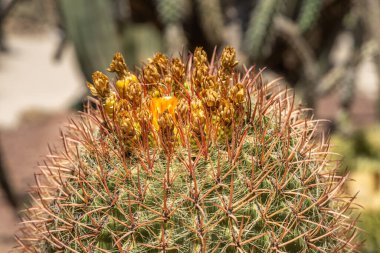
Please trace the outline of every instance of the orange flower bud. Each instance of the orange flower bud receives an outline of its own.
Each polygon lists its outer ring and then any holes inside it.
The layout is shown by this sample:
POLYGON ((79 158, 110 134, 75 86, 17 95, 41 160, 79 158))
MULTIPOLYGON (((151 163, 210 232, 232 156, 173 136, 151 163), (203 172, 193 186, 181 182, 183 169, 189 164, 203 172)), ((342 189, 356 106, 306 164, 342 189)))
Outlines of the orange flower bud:
POLYGON ((170 96, 163 96, 165 97, 156 98, 152 98, 152 100, 150 106, 150 110, 152 114, 152 118, 153 124, 156 129, 159 129, 158 120, 159 117, 166 111, 168 111, 174 119, 174 111, 178 103, 178 99, 176 97, 170 96))

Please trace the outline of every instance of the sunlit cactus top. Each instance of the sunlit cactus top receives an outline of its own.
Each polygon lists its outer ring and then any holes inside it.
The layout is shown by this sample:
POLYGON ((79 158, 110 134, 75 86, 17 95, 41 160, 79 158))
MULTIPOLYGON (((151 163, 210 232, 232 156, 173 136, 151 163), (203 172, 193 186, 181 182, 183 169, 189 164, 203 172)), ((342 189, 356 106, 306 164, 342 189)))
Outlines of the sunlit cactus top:
POLYGON ((100 72, 95 72, 88 86, 93 96, 79 119, 73 120, 62 136, 64 151, 52 151, 38 176, 32 203, 22 216, 23 222, 17 237, 20 251, 27 252, 191 252, 195 253, 220 252, 354 252, 357 248, 355 222, 351 215, 352 198, 343 196, 342 186, 346 179, 335 174, 338 164, 331 160, 328 150, 328 141, 318 129, 318 121, 310 118, 310 110, 295 108, 292 93, 273 82, 264 85, 261 75, 252 67, 241 72, 235 69, 238 64, 234 48, 225 47, 218 58, 214 52, 210 60, 202 48, 196 48, 194 53, 182 58, 171 58, 158 53, 135 73, 128 69, 121 54, 116 53, 107 71, 117 74, 111 78, 100 72))

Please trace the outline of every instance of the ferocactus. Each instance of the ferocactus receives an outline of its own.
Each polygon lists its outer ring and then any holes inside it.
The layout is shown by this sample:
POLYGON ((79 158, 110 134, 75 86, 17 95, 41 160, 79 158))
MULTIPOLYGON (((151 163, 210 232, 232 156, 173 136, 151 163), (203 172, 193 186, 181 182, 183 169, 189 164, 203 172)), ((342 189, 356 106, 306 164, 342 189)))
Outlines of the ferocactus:
POLYGON ((38 177, 31 206, 22 214, 23 221, 17 237, 20 251, 29 252, 267 252, 355 252, 355 220, 350 216, 352 198, 342 196, 342 185, 347 178, 334 174, 338 165, 330 160, 327 138, 318 138, 318 121, 311 119, 303 109, 295 108, 291 92, 272 83, 264 84, 260 75, 253 68, 240 72, 235 69, 237 63, 235 49, 226 46, 218 60, 214 54, 210 63, 204 50, 199 48, 185 61, 158 53, 136 73, 129 71, 120 52, 116 54, 108 70, 117 75, 112 79, 100 72, 95 72, 88 86, 93 96, 86 111, 73 121, 62 136, 64 149, 50 154, 38 177))

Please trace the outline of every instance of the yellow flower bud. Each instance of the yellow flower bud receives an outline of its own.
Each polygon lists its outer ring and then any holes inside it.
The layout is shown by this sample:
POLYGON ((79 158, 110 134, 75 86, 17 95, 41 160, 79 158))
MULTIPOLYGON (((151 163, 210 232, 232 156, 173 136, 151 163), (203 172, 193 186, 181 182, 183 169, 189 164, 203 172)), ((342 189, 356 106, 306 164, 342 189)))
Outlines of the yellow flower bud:
POLYGON ((101 72, 99 71, 97 71, 92 74, 93 84, 87 82, 87 85, 90 90, 92 95, 103 99, 108 96, 110 92, 109 85, 109 80, 107 76, 101 72))
POLYGON ((245 93, 243 85, 241 83, 237 83, 230 89, 229 93, 229 97, 232 102, 236 105, 240 104, 243 102, 244 102, 245 97, 245 93))
POLYGON ((113 116, 115 103, 116 103, 116 95, 115 93, 111 93, 105 100, 103 104, 105 111, 111 118, 113 116))
POLYGON ((124 78, 116 82, 116 88, 118 92, 121 97, 125 97, 127 89, 131 82, 132 83, 138 83, 138 80, 136 76, 132 74, 131 74, 129 75, 128 75, 124 78))
POLYGON ((128 136, 133 136, 136 134, 135 127, 135 123, 129 112, 125 111, 122 111, 117 114, 117 119, 120 127, 124 134, 128 136))
POLYGON ((117 77, 121 79, 126 76, 128 72, 128 69, 124 59, 121 53, 119 52, 117 52, 114 56, 114 57, 108 69, 106 69, 110 72, 114 72, 119 76, 117 77))
POLYGON ((236 59, 236 50, 233 48, 229 46, 223 49, 221 57, 221 62, 222 68, 231 72, 233 69, 238 63, 238 62, 236 59))
POLYGON ((202 101, 206 104, 207 107, 212 108, 216 106, 219 100, 219 96, 217 92, 215 90, 211 89, 206 89, 201 92, 202 97, 202 101))

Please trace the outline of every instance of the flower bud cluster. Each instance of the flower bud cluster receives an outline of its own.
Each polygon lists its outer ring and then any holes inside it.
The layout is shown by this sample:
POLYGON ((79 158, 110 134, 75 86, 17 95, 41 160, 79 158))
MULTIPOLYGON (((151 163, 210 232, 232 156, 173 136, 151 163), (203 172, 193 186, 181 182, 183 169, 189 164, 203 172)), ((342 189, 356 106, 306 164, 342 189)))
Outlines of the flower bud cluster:
POLYGON ((140 73, 133 73, 129 71, 124 59, 120 53, 116 53, 107 71, 116 73, 116 80, 112 83, 108 76, 98 71, 93 74, 93 83, 87 83, 93 97, 97 97, 105 113, 107 122, 121 129, 121 133, 129 140, 135 141, 140 139, 144 133, 150 134, 156 131, 163 131, 167 134, 174 135, 179 132, 175 129, 181 127, 187 131, 193 131, 197 136, 210 134, 211 129, 215 129, 224 134, 236 118, 244 114, 245 108, 246 87, 239 81, 234 69, 237 64, 235 50, 227 46, 222 52, 219 61, 210 64, 206 52, 200 47, 195 49, 194 55, 185 63, 179 58, 169 58, 164 54, 156 53, 142 69, 140 73), (151 131, 144 131, 142 126, 149 126, 151 131))

